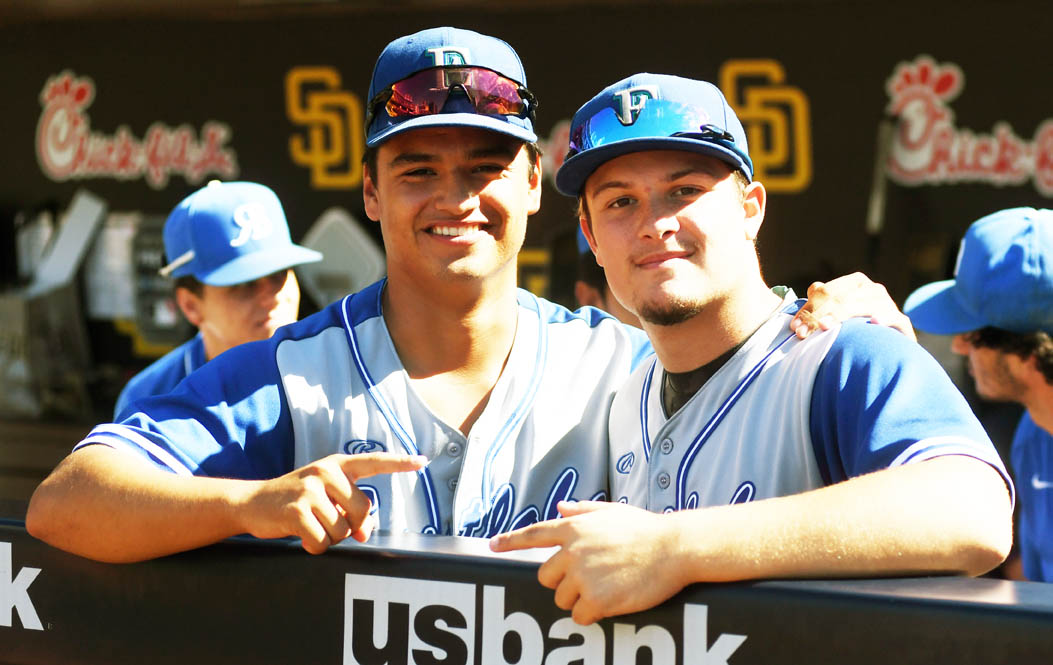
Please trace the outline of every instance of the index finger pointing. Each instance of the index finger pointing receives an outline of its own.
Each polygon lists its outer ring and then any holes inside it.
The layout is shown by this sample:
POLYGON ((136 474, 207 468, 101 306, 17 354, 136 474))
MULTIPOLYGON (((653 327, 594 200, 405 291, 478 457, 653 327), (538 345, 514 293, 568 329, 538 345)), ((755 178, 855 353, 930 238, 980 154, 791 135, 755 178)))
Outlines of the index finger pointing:
POLYGON ((364 478, 379 474, 413 471, 419 470, 428 464, 428 459, 421 455, 405 455, 390 453, 363 453, 351 455, 342 455, 338 461, 340 468, 352 482, 364 478))
POLYGON ((561 524, 557 521, 547 521, 538 523, 524 528, 492 537, 490 541, 490 549, 496 552, 501 552, 534 548, 554 547, 563 545, 564 539, 560 529, 561 524))

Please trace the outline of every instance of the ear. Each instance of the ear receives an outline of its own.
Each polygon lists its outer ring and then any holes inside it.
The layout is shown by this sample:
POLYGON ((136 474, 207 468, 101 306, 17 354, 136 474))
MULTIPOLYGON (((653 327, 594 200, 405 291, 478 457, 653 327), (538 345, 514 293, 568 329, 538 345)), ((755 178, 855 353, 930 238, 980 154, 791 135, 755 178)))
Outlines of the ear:
POLYGON ((196 327, 200 327, 204 319, 202 303, 200 298, 187 288, 175 288, 175 299, 177 304, 184 315, 189 322, 196 327))
POLYGON ((365 211, 368 218, 376 222, 380 222, 380 206, 377 189, 374 180, 373 175, 370 171, 368 165, 363 165, 363 185, 362 192, 365 211))
POLYGON ((597 246, 591 227, 591 222, 587 215, 583 212, 579 217, 579 225, 583 234, 587 241, 598 265, 602 266, 604 265, 597 250, 597 246))
POLYGON ((542 185, 541 187, 543 173, 541 160, 539 156, 534 166, 529 182, 529 189, 527 201, 527 209, 528 215, 534 215, 540 208, 542 185))
POLYGON ((743 204, 746 237, 752 241, 756 240, 763 221, 766 208, 766 190, 760 182, 754 181, 749 184, 746 189, 743 204))

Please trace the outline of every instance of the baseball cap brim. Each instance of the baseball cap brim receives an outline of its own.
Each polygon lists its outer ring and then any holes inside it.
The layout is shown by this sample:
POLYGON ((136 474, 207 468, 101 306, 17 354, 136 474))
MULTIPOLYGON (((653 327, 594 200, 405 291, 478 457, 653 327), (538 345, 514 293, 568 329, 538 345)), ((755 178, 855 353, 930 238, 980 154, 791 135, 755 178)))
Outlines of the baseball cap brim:
POLYGON ((374 147, 400 133, 414 129, 437 127, 467 127, 492 131, 513 137, 532 144, 538 140, 536 134, 528 128, 514 124, 511 118, 499 117, 492 117, 475 113, 468 113, 452 112, 409 118, 380 131, 368 138, 367 147, 374 147))
POLYGON ((302 264, 316 262, 322 259, 322 253, 294 244, 270 250, 259 251, 243 255, 210 272, 198 274, 197 279, 203 283, 215 286, 229 286, 254 280, 276 272, 302 264))
POLYGON ((914 327, 925 332, 934 334, 953 335, 968 332, 982 328, 988 324, 969 312, 962 304, 955 289, 956 281, 952 279, 928 284, 914 291, 906 300, 903 310, 910 318, 914 327))
POLYGON ((555 183, 558 191, 567 196, 580 196, 587 178, 604 163, 620 156, 635 152, 654 150, 683 150, 707 155, 723 161, 733 170, 740 170, 745 174, 748 180, 752 180, 752 170, 738 154, 731 150, 717 144, 686 137, 648 137, 636 139, 627 139, 587 150, 571 157, 563 162, 556 174, 555 183))

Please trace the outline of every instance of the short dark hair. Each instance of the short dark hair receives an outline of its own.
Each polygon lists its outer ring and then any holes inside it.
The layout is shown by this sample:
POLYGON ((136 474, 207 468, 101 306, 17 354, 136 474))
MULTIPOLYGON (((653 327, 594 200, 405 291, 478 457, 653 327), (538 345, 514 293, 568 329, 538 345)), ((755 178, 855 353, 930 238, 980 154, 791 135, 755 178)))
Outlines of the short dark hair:
MULTIPOLYGON (((543 153, 539 145, 535 142, 526 142, 525 144, 530 162, 530 169, 528 173, 528 177, 533 177, 536 171, 537 165, 543 153)), ((362 162, 370 174, 376 174, 377 170, 377 162, 378 146, 366 147, 363 155, 362 162)))
POLYGON ((1018 333, 990 326, 963 334, 964 339, 972 346, 993 349, 1000 352, 1014 354, 1024 359, 1034 357, 1038 368, 1048 384, 1053 385, 1053 339, 1048 333, 1041 331, 1026 333, 1018 333))
POLYGON ((577 268, 576 272, 577 280, 585 283, 603 294, 608 286, 604 268, 598 264, 592 251, 587 249, 586 251, 578 253, 577 268))
POLYGON ((200 297, 203 293, 203 283, 192 275, 187 275, 175 278, 174 285, 174 289, 182 288, 186 289, 195 295, 200 297))

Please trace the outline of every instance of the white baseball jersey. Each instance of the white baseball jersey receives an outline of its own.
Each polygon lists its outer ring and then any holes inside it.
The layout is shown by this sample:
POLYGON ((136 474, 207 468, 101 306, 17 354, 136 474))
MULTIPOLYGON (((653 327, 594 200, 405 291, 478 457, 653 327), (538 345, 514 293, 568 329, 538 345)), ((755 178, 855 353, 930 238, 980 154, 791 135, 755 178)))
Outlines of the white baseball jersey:
POLYGON ((804 301, 795 302, 791 291, 781 306, 672 418, 665 417, 661 392, 664 370, 656 358, 646 359, 616 396, 610 416, 612 499, 658 511, 731 504, 795 494, 877 470, 953 454, 972 456, 990 463, 1013 486, 988 436, 942 368, 924 350, 894 330, 855 318, 830 331, 799 340, 788 329, 789 321, 804 301))
POLYGON ((426 455, 432 462, 420 472, 376 476, 358 484, 373 499, 381 529, 484 537, 556 516, 558 500, 606 498, 608 485, 607 415, 614 392, 650 349, 643 334, 590 307, 574 313, 520 290, 516 335, 506 366, 468 437, 436 417, 415 392, 398 356, 381 314, 382 281, 301 321, 281 329, 269 340, 238 346, 201 367, 169 395, 146 398, 132 405, 123 423, 96 426, 79 445, 103 444, 139 453, 159 467, 176 473, 251 479, 272 478, 333 453, 387 451, 426 455))

